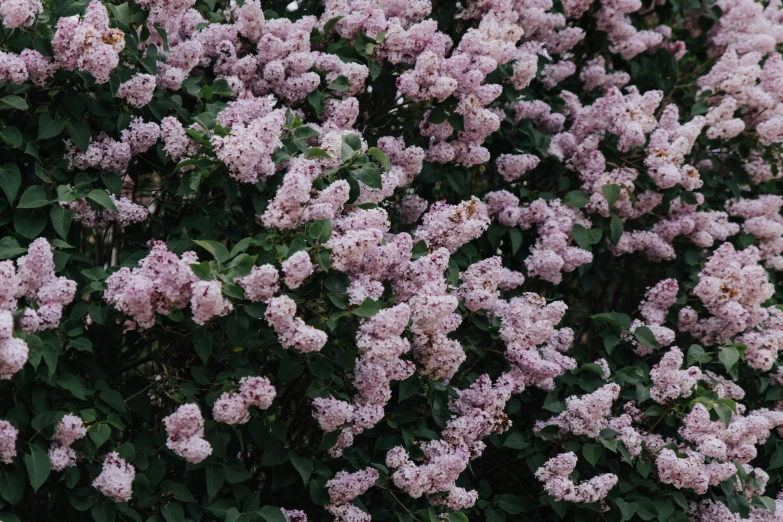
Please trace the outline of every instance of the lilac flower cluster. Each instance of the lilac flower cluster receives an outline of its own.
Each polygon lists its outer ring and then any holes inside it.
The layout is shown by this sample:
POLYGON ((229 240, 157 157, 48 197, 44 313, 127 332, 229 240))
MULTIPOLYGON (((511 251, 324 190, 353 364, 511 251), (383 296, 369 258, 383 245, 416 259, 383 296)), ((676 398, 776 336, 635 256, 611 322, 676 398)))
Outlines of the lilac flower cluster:
POLYGON ((119 53, 125 47, 125 35, 121 30, 109 28, 109 16, 106 7, 98 0, 92 0, 81 20, 77 15, 58 19, 57 30, 52 41, 52 46, 57 65, 68 70, 78 69, 92 74, 98 84, 108 82, 110 73, 119 63, 119 53))
POLYGON ((11 464, 14 458, 17 454, 16 444, 18 435, 18 430, 9 422, 5 420, 0 420, 0 462, 7 464, 11 464))
POLYGON ((101 473, 95 479, 92 485, 104 495, 110 498, 116 502, 128 502, 132 497, 132 484, 136 473, 134 468, 123 459, 115 452, 111 452, 106 456, 101 473))
POLYGON ((498 222, 507 226, 518 226, 524 231, 536 224, 539 236, 531 250, 531 254, 525 262, 529 275, 539 277, 557 285, 562 279, 562 272, 570 272, 582 265, 592 261, 592 253, 572 245, 572 229, 576 224, 590 228, 591 223, 579 210, 567 207, 558 200, 547 201, 539 199, 520 207, 518 198, 507 191, 495 191, 486 195, 485 200, 489 215, 498 222))
POLYGON ((28 334, 57 327, 62 317, 64 306, 70 304, 75 297, 76 285, 74 281, 55 275, 55 266, 52 250, 46 239, 39 237, 28 246, 28 253, 17 260, 15 269, 12 261, 0 262, 0 379, 11 379, 13 375, 20 371, 28 359, 29 349, 25 340, 13 336, 15 325, 14 314, 19 306, 19 299, 25 298, 28 304, 18 319, 18 326, 28 334))
POLYGON ((107 209, 95 210, 84 197, 70 202, 61 202, 60 206, 75 212, 73 219, 86 228, 91 228, 100 233, 104 232, 114 223, 123 228, 131 224, 145 221, 149 214, 148 209, 124 197, 118 198, 109 193, 109 197, 119 212, 107 209))
POLYGON ((629 330, 623 337, 634 344, 636 354, 643 356, 648 355, 653 352, 651 347, 638 341, 630 335, 641 327, 646 327, 652 332, 659 347, 665 347, 671 345, 675 339, 675 331, 663 325, 666 320, 666 316, 669 310, 675 303, 679 289, 677 281, 673 279, 666 279, 647 289, 644 300, 639 304, 639 312, 644 321, 637 319, 633 321, 629 330))
POLYGON ((213 408, 213 416, 217 421, 232 425, 245 423, 250 420, 249 407, 254 406, 260 409, 268 409, 277 394, 267 377, 243 377, 240 381, 240 392, 224 392, 215 402, 213 408))
POLYGON ((557 416, 546 421, 541 421, 536 424, 535 431, 539 431, 549 425, 558 426, 562 432, 570 432, 576 435, 582 435, 597 438, 601 430, 608 427, 607 417, 611 415, 612 404, 619 398, 620 387, 616 384, 607 384, 590 394, 580 397, 567 397, 566 402, 566 410, 557 416))
POLYGON ((536 478, 544 483, 545 490, 556 499, 580 503, 597 502, 605 498, 607 494, 618 482, 618 477, 611 473, 600 475, 576 485, 569 477, 577 465, 577 458, 573 451, 559 455, 550 459, 540 468, 535 473, 536 478))
POLYGON ((243 288, 245 294, 245 298, 254 302, 268 302, 279 290, 279 274, 273 265, 269 264, 258 266, 254 266, 251 271, 247 276, 235 278, 235 282, 243 288))
POLYGON ((650 377, 653 382, 653 386, 650 390, 650 395, 653 400, 662 404, 679 397, 689 397, 697 383, 702 377, 701 371, 698 367, 692 366, 684 370, 680 369, 683 363, 683 353, 678 347, 672 347, 650 371, 650 377))
POLYGON ((70 447, 73 442, 84 437, 88 433, 81 418, 71 414, 66 414, 57 425, 52 440, 53 441, 48 451, 49 458, 51 462, 52 469, 59 472, 67 467, 76 466, 77 453, 70 447))
POLYGON ((326 484, 331 502, 327 505, 327 509, 335 518, 339 522, 369 522, 372 518, 356 506, 352 505, 351 501, 367 491, 379 479, 379 472, 372 467, 352 473, 341 471, 336 474, 334 478, 330 479, 326 484))
POLYGON ((212 453, 212 447, 204 438, 204 420, 199 409, 196 404, 183 404, 173 414, 163 419, 168 437, 167 446, 175 453, 192 463, 200 463, 212 453))
POLYGON ((280 342, 284 348, 295 348, 303 352, 316 352, 321 350, 327 341, 327 334, 321 330, 305 324, 301 318, 295 317, 297 310, 297 304, 289 297, 284 295, 269 299, 265 317, 267 321, 277 334, 280 342))
POLYGON ((33 24, 38 13, 43 12, 43 6, 40 0, 5 0, 0 3, 0 18, 2 18, 3 24, 6 28, 11 29, 18 27, 29 26, 33 24))
MULTIPOLYGON (((155 321, 155 314, 168 315, 174 308, 184 308, 193 296, 193 286, 199 282, 191 270, 189 264, 198 262, 195 252, 186 252, 180 257, 169 251, 164 242, 154 241, 150 253, 139 264, 138 268, 131 269, 124 267, 111 275, 106 281, 107 289, 104 294, 104 299, 121 311, 128 315, 142 328, 151 328, 155 321)), ((215 298, 222 300, 219 292, 215 298)))
POLYGON ((783 205, 783 197, 777 195, 767 194, 753 200, 742 198, 727 202, 726 209, 731 216, 743 218, 744 222, 741 229, 746 233, 750 234, 756 238, 761 257, 766 267, 779 271, 783 270, 783 216, 779 213, 783 205))
POLYGON ((341 428, 337 442, 329 451, 334 456, 340 456, 345 448, 352 444, 354 437, 371 428, 385 416, 384 407, 392 397, 391 382, 408 378, 414 371, 414 365, 407 361, 401 360, 401 356, 410 351, 410 342, 401 336, 408 324, 411 314, 409 305, 402 304, 381 311, 373 317, 363 322, 356 335, 356 345, 364 353, 356 362, 353 384, 358 392, 351 403, 333 398, 317 398, 313 401, 314 415, 323 430, 329 432, 341 428))
POLYGON ((699 274, 699 283, 693 291, 700 299, 710 316, 700 320, 696 311, 688 306, 680 310, 679 325, 680 329, 691 333, 707 344, 720 342, 759 324, 768 317, 770 311, 760 306, 774 294, 774 287, 769 283, 766 272, 759 263, 761 255, 757 247, 751 246, 738 252, 730 243, 723 243, 713 254, 699 274))

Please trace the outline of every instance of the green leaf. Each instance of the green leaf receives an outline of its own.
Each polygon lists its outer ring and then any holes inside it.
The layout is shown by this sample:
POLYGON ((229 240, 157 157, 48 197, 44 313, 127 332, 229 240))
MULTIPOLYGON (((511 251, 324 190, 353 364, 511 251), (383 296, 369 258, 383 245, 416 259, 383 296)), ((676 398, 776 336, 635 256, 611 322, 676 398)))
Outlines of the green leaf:
POLYGON ((88 149, 90 142, 90 132, 89 125, 83 121, 72 121, 68 124, 71 139, 76 146, 84 152, 88 149))
POLYGON ((109 195, 105 190, 99 189, 93 189, 88 193, 87 198, 93 201, 99 205, 107 209, 116 213, 120 213, 111 199, 109 195))
POLYGON ((34 492, 40 488, 49 476, 51 469, 51 462, 48 456, 47 452, 35 446, 30 445, 31 453, 24 455, 24 463, 28 474, 29 480, 34 492))
POLYGON ((286 519, 282 513, 280 508, 271 506, 263 506, 258 512, 261 517, 267 522, 286 522, 286 519))
POLYGON ((306 485, 312 473, 313 469, 313 462, 311 458, 298 454, 292 452, 290 460, 292 464, 300 475, 302 479, 304 485, 306 485))
POLYGON ((608 184, 602 186, 602 192, 608 204, 609 211, 611 210, 619 198, 621 193, 621 186, 614 184, 608 184))
POLYGON ((53 206, 50 210, 49 216, 53 227, 59 236, 64 240, 66 239, 75 213, 74 211, 57 206, 53 206))
POLYGON ((357 180, 374 189, 382 189, 382 178, 381 171, 375 164, 367 163, 360 167, 352 169, 351 173, 357 180))
POLYGON ((370 147, 367 152, 367 155, 371 156, 379 161, 384 171, 388 172, 391 168, 391 164, 390 160, 386 154, 381 150, 376 147, 370 147))
POLYGON ((0 166, 0 187, 3 191, 9 203, 13 203, 21 186, 21 174, 17 165, 12 163, 8 163, 0 166))
POLYGON ((95 522, 113 522, 115 518, 115 504, 110 501, 97 501, 92 507, 90 512, 94 521, 95 522))
POLYGON ((371 317, 375 315, 380 311, 381 307, 379 303, 373 299, 368 297, 364 301, 361 305, 352 311, 354 315, 365 318, 371 317))
POLYGON ((585 444, 582 448, 582 452, 586 460, 594 467, 600 459, 603 452, 603 446, 596 444, 585 444))
POLYGON ((752 500, 753 505, 767 510, 774 515, 776 511, 776 501, 768 496, 761 496, 755 495, 752 500))
POLYGON ((732 346, 725 346, 720 349, 718 356, 719 360, 724 366, 728 373, 732 376, 736 374, 735 370, 735 366, 738 362, 740 357, 739 351, 732 346))
POLYGON ((171 481, 164 481, 161 485, 161 489, 163 492, 173 494, 175 499, 184 502, 196 502, 196 500, 191 493, 185 484, 178 483, 171 481))
POLYGON ((347 92, 350 88, 350 84, 346 76, 340 75, 326 87, 329 89, 338 92, 347 92))
POLYGON ((444 122, 448 119, 448 114, 444 105, 439 105, 432 109, 430 113, 427 121, 434 124, 439 124, 444 122))
MULTIPOLYGON (((213 83, 211 87, 213 91, 213 95, 216 95, 226 97, 231 97, 235 95, 235 94, 226 80, 221 78, 217 80, 213 83)), ((212 126, 208 128, 213 128, 212 126)))
MULTIPOLYGON (((234 277, 243 277, 250 274, 255 264, 257 257, 242 253, 230 261, 229 266, 233 268, 233 273, 234 277)), ((224 293, 226 284, 224 282, 224 293)), ((243 293, 240 298, 243 298, 243 293)))
POLYGON ((194 274, 201 280, 205 281, 209 281, 214 279, 210 262, 204 262, 191 264, 189 265, 194 274))
POLYGON ((777 469, 783 467, 783 445, 779 445, 775 451, 770 459, 769 464, 766 469, 771 470, 777 469))
POLYGON ((49 199, 44 188, 38 185, 34 185, 27 188, 20 198, 17 208, 37 208, 49 205, 53 202, 49 199))
POLYGON ((206 481, 208 498, 212 500, 218 492, 223 486, 225 478, 223 468, 212 466, 206 468, 206 481))
POLYGON ((307 126, 302 126, 294 129, 293 134, 294 138, 298 140, 306 140, 320 136, 319 132, 312 128, 307 126))
POLYGON ((590 371, 602 378, 604 378, 604 371, 602 367, 598 364, 594 363, 586 363, 581 366, 580 371, 590 371))
POLYGON ((723 404, 714 403, 713 406, 714 411, 716 412, 718 416, 724 423, 727 428, 731 421, 732 415, 733 413, 731 407, 723 404))
POLYGON ((225 479, 232 484, 236 484, 244 481, 250 478, 251 476, 244 463, 239 458, 233 458, 228 460, 224 466, 225 479))
POLYGON ((629 330, 631 323, 630 317, 625 314, 614 312, 608 312, 590 316, 592 319, 608 323, 616 326, 624 330, 629 330))
POLYGON ((225 261, 229 258, 229 253, 226 247, 221 243, 215 241, 209 240, 194 240, 193 242, 208 251, 217 261, 221 263, 225 261))
POLYGON ((82 400, 86 400, 85 391, 83 385, 76 375, 69 373, 61 376, 58 382, 58 386, 68 391, 77 398, 82 400))
POLYGON ((3 97, 0 101, 6 105, 18 110, 28 110, 28 105, 25 99, 19 96, 15 95, 10 95, 3 97))
POLYGON ((652 331, 649 327, 645 326, 640 326, 633 331, 633 335, 636 340, 642 344, 649 347, 653 349, 658 349, 658 344, 652 331))
POLYGON ((324 34, 326 34, 330 33, 333 28, 337 22, 338 22, 345 17, 343 16, 339 16, 329 19, 324 25, 323 30, 324 34))
POLYGON ((485 512, 485 522, 506 522, 506 517, 504 512, 500 510, 486 509, 485 512))
POLYGON ((250 237, 246 237, 237 242, 231 250, 228 258, 233 258, 239 254, 243 252, 252 246, 259 246, 261 243, 254 238, 250 237))
POLYGON ((522 232, 517 228, 509 228, 509 235, 511 239, 512 255, 516 255, 520 248, 522 244, 523 238, 522 232))
MULTIPOLYGON (((169 47, 167 34, 165 30, 161 27, 159 23, 154 23, 154 27, 161 38, 164 48, 164 50, 167 54, 169 51, 169 47)), ((214 88, 214 83, 213 86, 214 88)))
POLYGON ((589 250, 591 245, 596 244, 599 242, 602 236, 602 231, 600 228, 596 228, 588 230, 583 226, 579 224, 575 224, 572 229, 572 236, 579 247, 585 250, 589 250))
POLYGON ((48 221, 44 213, 31 209, 20 209, 15 212, 13 221, 14 225, 14 230, 19 234, 31 240, 38 238, 41 233, 45 228, 48 221))
POLYGON ((574 208, 582 208, 589 202, 589 198, 588 194, 582 191, 578 190, 568 192, 563 199, 563 203, 568 206, 574 208))
POLYGON ((307 98, 308 103, 313 107, 317 115, 322 115, 324 108, 324 99, 329 97, 328 94, 318 89, 316 89, 309 94, 307 98))
POLYGON ((508 514, 515 515, 524 512, 524 506, 521 500, 518 496, 511 494, 502 494, 500 495, 495 495, 494 500, 497 506, 508 514))
POLYGON ((78 351, 84 351, 92 353, 93 349, 92 348, 92 342, 88 338, 84 337, 80 337, 71 341, 71 346, 78 351))
POLYGON ((362 143, 359 137, 355 134, 349 134, 344 136, 343 137, 343 143, 347 144, 352 150, 357 152, 361 150, 362 147, 362 143))
POLYGON ((712 361, 712 357, 706 354, 705 350, 699 345, 694 344, 689 347, 687 354, 687 365, 692 365, 693 363, 706 364, 712 361))
POLYGON ((123 412, 127 411, 124 400, 122 396, 118 391, 110 389, 104 389, 99 393, 99 398, 108 404, 114 409, 119 412, 123 412))
POLYGON ((64 121, 51 118, 48 113, 43 112, 40 116, 38 126, 38 140, 42 140, 52 138, 58 136, 64 130, 65 126, 64 121))
POLYGON ((324 243, 329 240, 332 234, 332 225, 331 221, 327 219, 313 221, 308 227, 308 234, 312 239, 321 243, 324 243))
POLYGON ((524 449, 530 445, 519 432, 512 432, 506 439, 503 444, 503 447, 506 447, 514 449, 524 449))
POLYGON ((108 440, 111 435, 111 429, 108 424, 102 423, 104 424, 97 424, 91 426, 88 433, 91 439, 95 444, 97 449, 101 446, 108 440))
POLYGON ((13 126, 5 126, 0 132, 0 138, 6 143, 14 148, 20 149, 23 143, 23 137, 21 133, 17 127, 13 126))
POLYGON ((9 466, 0 466, 0 496, 11 505, 17 504, 23 498, 26 482, 21 473, 9 466))
POLYGON ((416 375, 414 375, 400 382, 399 387, 399 392, 398 401, 402 402, 407 399, 416 395, 421 387, 420 379, 418 379, 416 375))
POLYGON ((458 132, 461 132, 465 130, 464 121, 464 116, 461 114, 454 113, 449 115, 447 119, 448 123, 458 132))
POLYGON ((184 511, 181 505, 177 502, 172 502, 166 505, 165 505, 160 508, 160 512, 166 522, 183 522, 184 518, 184 511))
POLYGON ((627 502, 621 498, 617 498, 615 501, 618 508, 619 508, 621 515, 621 522, 632 520, 637 509, 638 505, 634 503, 627 502))
POLYGON ((21 247, 16 239, 11 236, 6 236, 0 239, 0 260, 8 259, 27 252, 27 248, 21 247))
POLYGON ((113 15, 116 22, 125 26, 129 26, 131 22, 131 18, 129 6, 127 2, 118 5, 108 4, 108 7, 111 11, 113 15))
POLYGON ((306 149, 303 155, 306 158, 319 157, 328 158, 332 158, 327 152, 320 148, 312 147, 306 149))
POLYGON ((617 245, 623 233, 623 222, 616 214, 612 212, 610 222, 610 241, 615 245, 617 245))

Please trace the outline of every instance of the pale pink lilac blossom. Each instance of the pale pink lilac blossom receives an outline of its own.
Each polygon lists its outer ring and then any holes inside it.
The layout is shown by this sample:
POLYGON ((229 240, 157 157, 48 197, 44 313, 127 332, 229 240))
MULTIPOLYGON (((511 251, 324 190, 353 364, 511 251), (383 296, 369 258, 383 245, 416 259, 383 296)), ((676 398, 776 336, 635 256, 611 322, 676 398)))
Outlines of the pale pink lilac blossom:
POLYGON ((164 419, 164 423, 168 437, 167 446, 175 453, 191 463, 200 463, 212 453, 212 447, 204 438, 204 420, 197 405, 192 403, 179 406, 175 412, 164 419))
POLYGON ((77 15, 60 18, 57 22, 56 32, 51 42, 57 64, 61 67, 71 70, 78 69, 90 73, 94 76, 96 83, 100 84, 108 82, 110 73, 119 65, 119 52, 123 50, 125 43, 124 33, 119 29, 110 29, 108 11, 99 0, 93 0, 88 6, 81 21, 77 15))
POLYGON ((0 420, 0 462, 7 464, 12 464, 14 458, 17 454, 16 444, 18 435, 18 430, 9 422, 5 420, 0 420))
POLYGON ((53 471, 60 471, 68 467, 76 466, 77 453, 70 447, 73 442, 86 436, 87 431, 81 418, 71 414, 66 414, 60 421, 56 427, 48 453, 53 471))
POLYGON ((285 275, 284 279, 287 287, 291 289, 299 288, 302 284, 315 270, 309 255, 306 251, 298 251, 292 255, 282 263, 282 268, 285 275))
POLYGON ((116 94, 116 97, 126 99, 129 105, 135 108, 140 108, 145 106, 152 100, 154 91, 156 84, 155 76, 147 74, 137 74, 129 80, 121 84, 116 94))
POLYGON ((684 370, 680 369, 683 363, 683 354, 679 348, 673 346, 650 371, 650 377, 653 383, 649 396, 656 402, 663 404, 680 397, 690 397, 697 383, 702 377, 702 372, 698 367, 692 366, 684 370))
POLYGON ((618 481, 618 477, 610 473, 599 475, 576 485, 569 477, 577 465, 577 456, 572 452, 567 452, 554 457, 545 462, 535 473, 536 478, 544 484, 544 489, 557 500, 561 500, 578 503, 588 503, 602 501, 618 481))
POLYGON ((699 282, 692 292, 701 300, 710 316, 700 319, 697 313, 692 307, 686 307, 680 310, 679 325, 680 330, 690 332, 705 343, 710 344, 722 341, 743 332, 765 320, 770 312, 761 305, 774 294, 774 287, 768 280, 767 273, 759 263, 761 256, 759 249, 751 245, 743 250, 737 250, 729 243, 724 243, 715 250, 699 274, 699 282))
POLYGON ((265 318, 278 335, 278 339, 284 348, 295 348, 303 352, 309 352, 320 351, 326 343, 328 337, 326 333, 321 330, 305 324, 301 318, 295 317, 297 310, 297 305, 290 297, 280 296, 269 299, 265 318))
POLYGON ((195 252, 186 252, 180 257, 169 251, 163 242, 153 240, 151 252, 139 264, 138 268, 131 269, 124 267, 109 276, 106 282, 107 288, 104 294, 104 299, 121 311, 128 315, 142 328, 150 328, 155 323, 155 314, 167 315, 175 308, 185 308, 193 296, 193 286, 198 280, 189 265, 198 261, 195 252))
POLYGON ((246 299, 256 302, 268 302, 279 289, 279 274, 276 268, 270 264, 266 264, 259 266, 254 266, 251 271, 247 276, 235 278, 235 282, 243 288, 246 299))
POLYGON ((115 452, 110 452, 105 458, 103 465, 102 471, 95 479, 92 484, 96 489, 106 496, 117 502, 127 502, 131 500, 132 496, 132 484, 136 473, 134 468, 123 459, 115 452))
POLYGON ((212 412, 215 420, 229 425, 244 424, 250 420, 250 407, 255 406, 260 409, 267 409, 272 403, 276 395, 276 391, 267 377, 243 377, 240 381, 240 392, 224 392, 214 403, 212 412))

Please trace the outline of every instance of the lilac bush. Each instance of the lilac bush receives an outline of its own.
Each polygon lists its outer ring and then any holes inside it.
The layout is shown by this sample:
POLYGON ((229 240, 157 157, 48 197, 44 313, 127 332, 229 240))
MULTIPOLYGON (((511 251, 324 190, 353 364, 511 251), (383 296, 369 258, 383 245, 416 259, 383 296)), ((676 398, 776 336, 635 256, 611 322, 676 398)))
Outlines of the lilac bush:
POLYGON ((783 267, 783 55, 783 4, 750 0, 467 0, 449 3, 438 0, 0 0, 0 521, 178 522, 559 521, 782 522, 783 502, 783 293, 776 278, 783 267))

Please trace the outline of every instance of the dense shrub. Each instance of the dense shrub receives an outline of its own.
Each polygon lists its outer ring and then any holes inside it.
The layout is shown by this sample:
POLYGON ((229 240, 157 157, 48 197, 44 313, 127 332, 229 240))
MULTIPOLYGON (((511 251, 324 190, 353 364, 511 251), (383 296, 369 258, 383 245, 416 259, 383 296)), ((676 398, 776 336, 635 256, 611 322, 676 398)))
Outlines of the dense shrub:
POLYGON ((783 197, 779 196, 783 131, 783 13, 778 2, 669 0, 466 0, 300 0, 139 0, 135 2, 0 0, 0 193, 0 520, 14 521, 400 521, 609 520, 782 521, 783 405, 783 307, 776 271, 783 270, 783 197))

